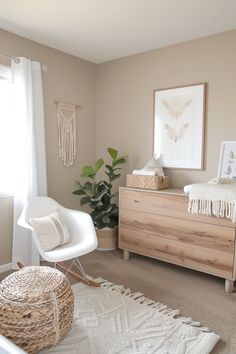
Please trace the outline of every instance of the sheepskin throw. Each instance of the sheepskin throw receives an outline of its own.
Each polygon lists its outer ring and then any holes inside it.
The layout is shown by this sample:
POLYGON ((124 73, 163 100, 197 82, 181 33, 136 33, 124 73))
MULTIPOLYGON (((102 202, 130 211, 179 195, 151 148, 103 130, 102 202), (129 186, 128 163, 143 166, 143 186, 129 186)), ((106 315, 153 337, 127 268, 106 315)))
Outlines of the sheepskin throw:
POLYGON ((192 184, 189 190, 189 198, 188 211, 193 214, 197 214, 199 213, 207 215, 213 215, 219 217, 224 217, 230 219, 235 223, 236 221, 236 180, 228 179, 223 181, 206 183, 192 184))

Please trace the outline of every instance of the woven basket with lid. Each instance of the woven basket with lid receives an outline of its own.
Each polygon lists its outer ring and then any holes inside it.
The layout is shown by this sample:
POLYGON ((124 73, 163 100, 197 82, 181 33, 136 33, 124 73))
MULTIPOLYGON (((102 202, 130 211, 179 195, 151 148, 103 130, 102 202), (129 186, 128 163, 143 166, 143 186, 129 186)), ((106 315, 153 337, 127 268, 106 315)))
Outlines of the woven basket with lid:
POLYGON ((0 285, 0 333, 1 333, 27 352, 31 354, 37 353, 44 348, 54 345, 66 335, 70 329, 73 317, 73 309, 74 303, 72 290, 68 281, 64 274, 57 270, 52 268, 41 266, 40 267, 33 266, 26 267, 10 275, 3 280, 0 285))

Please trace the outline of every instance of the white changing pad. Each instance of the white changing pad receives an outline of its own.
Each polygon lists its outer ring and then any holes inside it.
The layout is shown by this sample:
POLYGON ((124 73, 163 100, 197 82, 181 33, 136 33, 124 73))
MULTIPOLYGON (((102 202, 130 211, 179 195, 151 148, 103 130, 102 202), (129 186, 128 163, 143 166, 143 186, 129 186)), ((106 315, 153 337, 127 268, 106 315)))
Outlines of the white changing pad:
MULTIPOLYGON (((216 184, 214 185, 221 184, 231 184, 236 183, 236 181, 234 179, 228 178, 220 178, 222 177, 218 178, 217 177, 215 178, 214 178, 208 181, 207 184, 216 184)), ((192 184, 188 185, 185 185, 183 189, 186 194, 189 194, 191 190, 192 187, 192 184)), ((200 183, 194 183, 193 185, 198 184, 200 183)))

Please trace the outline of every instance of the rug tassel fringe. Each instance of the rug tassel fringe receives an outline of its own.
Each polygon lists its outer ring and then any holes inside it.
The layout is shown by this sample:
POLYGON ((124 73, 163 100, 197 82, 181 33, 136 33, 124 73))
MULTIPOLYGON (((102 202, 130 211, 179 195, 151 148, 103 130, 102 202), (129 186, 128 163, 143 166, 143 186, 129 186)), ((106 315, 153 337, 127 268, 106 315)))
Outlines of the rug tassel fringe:
POLYGON ((174 310, 163 304, 152 300, 145 297, 142 293, 138 292, 134 293, 129 288, 125 288, 121 285, 115 285, 115 284, 104 279, 100 277, 100 278, 93 279, 91 276, 87 277, 91 280, 95 281, 100 284, 101 284, 101 286, 112 291, 116 293, 119 293, 133 300, 138 303, 146 305, 149 308, 156 310, 160 313, 162 313, 169 316, 173 318, 175 317, 177 321, 190 325, 194 327, 198 327, 202 332, 211 332, 209 328, 201 326, 200 322, 193 321, 192 318, 188 317, 183 317, 182 318, 181 313, 178 309, 174 310))

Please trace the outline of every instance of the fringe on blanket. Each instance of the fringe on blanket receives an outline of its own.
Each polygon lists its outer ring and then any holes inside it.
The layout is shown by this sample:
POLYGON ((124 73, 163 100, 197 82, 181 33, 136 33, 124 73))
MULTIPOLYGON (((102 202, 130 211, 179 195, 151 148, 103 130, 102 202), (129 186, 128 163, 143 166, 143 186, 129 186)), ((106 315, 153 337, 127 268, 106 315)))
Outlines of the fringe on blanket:
POLYGON ((217 217, 224 217, 232 220, 232 222, 236 223, 236 203, 222 201, 222 200, 215 201, 211 200, 197 199, 189 199, 188 208, 188 212, 192 213, 193 214, 197 214, 199 213, 207 215, 213 215, 217 217))

